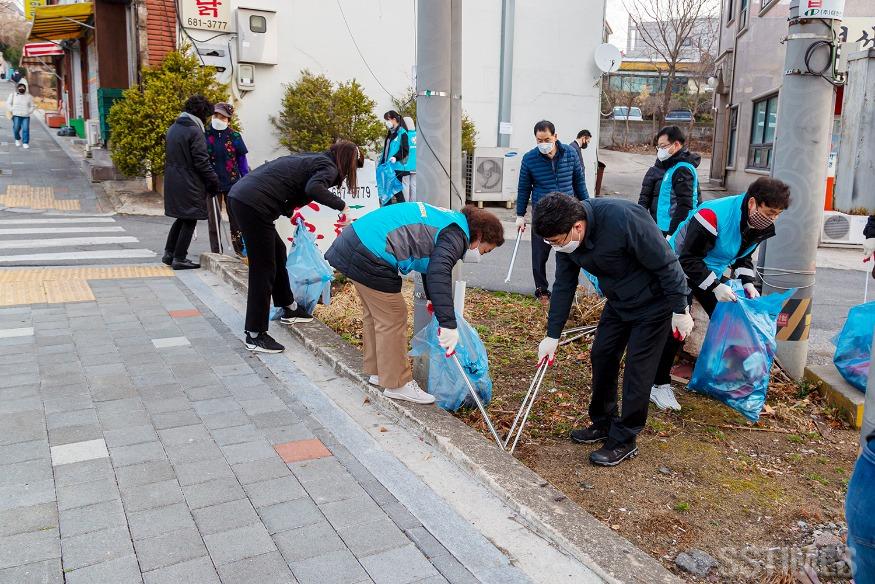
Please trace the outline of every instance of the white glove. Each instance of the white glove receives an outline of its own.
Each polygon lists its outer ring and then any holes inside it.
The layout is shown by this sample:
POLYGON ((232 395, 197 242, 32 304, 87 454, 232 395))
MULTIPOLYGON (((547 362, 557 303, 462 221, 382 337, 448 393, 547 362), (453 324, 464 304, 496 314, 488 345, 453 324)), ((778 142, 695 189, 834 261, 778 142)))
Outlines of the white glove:
POLYGON ((760 297, 760 293, 752 283, 748 283, 743 285, 743 289, 745 290, 747 298, 751 299, 755 299, 760 297))
POLYGON ((452 356, 454 353, 459 340, 459 333, 457 329, 451 329, 440 327, 438 331, 438 336, 439 344, 446 352, 447 357, 452 356))
POLYGON ((714 288, 713 292, 718 302, 737 302, 737 296, 728 285, 722 283, 714 288))
POLYGON ((864 257, 864 261, 872 258, 873 254, 875 254, 875 238, 866 238, 863 245, 864 257))
POLYGON ((396 163, 397 161, 395 157, 391 157, 389 160, 390 163, 396 163))
POLYGON ((694 322, 689 312, 689 308, 687 308, 684 313, 677 313, 673 314, 671 323, 673 335, 676 340, 683 341, 688 336, 693 329, 694 325, 694 322))
POLYGON ((670 241, 670 240, 672 236, 671 234, 666 234, 665 237, 666 241, 670 241))
POLYGON ((519 231, 523 231, 524 233, 526 226, 526 220, 524 216, 518 216, 516 219, 516 226, 518 230, 519 231))
POLYGON ((546 359, 548 365, 552 364, 555 358, 555 354, 559 344, 559 340, 549 337, 545 337, 540 343, 538 347, 538 363, 539 367, 546 359))

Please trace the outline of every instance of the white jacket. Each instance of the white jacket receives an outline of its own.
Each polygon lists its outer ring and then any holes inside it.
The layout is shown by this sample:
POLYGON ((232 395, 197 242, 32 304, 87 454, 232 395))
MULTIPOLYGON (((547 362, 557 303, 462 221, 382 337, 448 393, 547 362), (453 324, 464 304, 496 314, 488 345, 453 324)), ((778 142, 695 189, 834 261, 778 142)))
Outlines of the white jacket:
POLYGON ((9 96, 6 101, 7 108, 11 111, 13 116, 24 117, 28 117, 32 115, 36 108, 31 94, 27 91, 23 94, 17 94, 17 88, 9 96))

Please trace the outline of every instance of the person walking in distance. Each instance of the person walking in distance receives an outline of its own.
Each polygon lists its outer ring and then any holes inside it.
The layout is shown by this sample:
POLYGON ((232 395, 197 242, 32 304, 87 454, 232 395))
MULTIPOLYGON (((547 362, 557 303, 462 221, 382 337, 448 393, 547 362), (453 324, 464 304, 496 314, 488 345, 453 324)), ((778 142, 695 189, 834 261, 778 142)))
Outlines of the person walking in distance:
POLYGON ((212 253, 222 253, 221 236, 221 212, 223 205, 228 213, 232 246, 237 256, 242 256, 243 246, 242 235, 234 217, 227 206, 227 194, 236 183, 249 172, 248 162, 246 157, 248 150, 240 133, 230 126, 235 110, 229 103, 219 103, 215 105, 210 125, 206 131, 206 140, 211 162, 219 180, 219 192, 208 207, 210 244, 212 253))
POLYGON ((13 127, 13 135, 16 147, 30 148, 30 119, 36 108, 32 95, 29 93, 27 81, 22 79, 18 82, 14 91, 10 94, 6 100, 7 110, 11 115, 13 127))
MULTIPOLYGON (((526 213, 530 201, 533 207, 533 225, 536 219, 535 210, 539 201, 549 193, 556 192, 575 197, 581 201, 589 198, 586 186, 584 173, 578 153, 574 149, 559 142, 554 125, 545 119, 534 125, 534 133, 537 145, 524 155, 519 174, 518 191, 516 207, 516 224, 518 230, 524 231, 526 227, 526 213)), ((546 267, 551 246, 545 242, 543 236, 533 232, 531 237, 532 255, 532 269, 535 286, 535 295, 545 307, 549 304, 550 291, 546 273, 546 267)))
MULTIPOLYGON (((383 151, 379 164, 389 164, 402 184, 405 177, 409 176, 411 172, 415 170, 415 149, 411 157, 411 143, 406 121, 396 110, 390 110, 383 115, 387 131, 384 143, 383 151)), ((405 202, 403 190, 395 194, 389 203, 405 202)))
POLYGON ((167 238, 162 262, 177 270, 200 268, 199 264, 187 259, 188 251, 198 220, 208 220, 208 197, 215 196, 219 188, 218 178, 210 161, 204 133, 204 125, 213 112, 213 106, 203 95, 194 95, 187 100, 183 111, 168 130, 166 137, 166 161, 164 174, 165 214, 175 219, 167 238))

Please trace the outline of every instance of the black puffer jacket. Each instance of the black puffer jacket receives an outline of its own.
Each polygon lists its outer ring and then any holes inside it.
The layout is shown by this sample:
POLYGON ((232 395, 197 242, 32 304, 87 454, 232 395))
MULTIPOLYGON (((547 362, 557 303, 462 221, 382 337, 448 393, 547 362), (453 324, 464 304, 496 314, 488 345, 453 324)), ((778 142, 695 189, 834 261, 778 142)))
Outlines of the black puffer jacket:
MULTIPOLYGON (((659 195, 665 173, 672 167, 681 162, 687 162, 698 169, 702 157, 684 148, 665 161, 656 160, 653 166, 649 168, 643 180, 639 200, 639 204, 650 212, 651 216, 656 220, 659 195)), ((686 219, 693 207, 693 176, 687 168, 678 168, 672 176, 672 188, 673 200, 670 227, 666 234, 673 234, 679 225, 686 219)), ((701 195, 697 192, 697 200, 701 203, 701 195)))
POLYGON ((166 160, 164 176, 165 204, 165 215, 175 218, 199 220, 207 220, 207 196, 218 193, 218 178, 211 164, 205 140, 203 127, 188 115, 182 114, 171 126, 166 135, 166 160))

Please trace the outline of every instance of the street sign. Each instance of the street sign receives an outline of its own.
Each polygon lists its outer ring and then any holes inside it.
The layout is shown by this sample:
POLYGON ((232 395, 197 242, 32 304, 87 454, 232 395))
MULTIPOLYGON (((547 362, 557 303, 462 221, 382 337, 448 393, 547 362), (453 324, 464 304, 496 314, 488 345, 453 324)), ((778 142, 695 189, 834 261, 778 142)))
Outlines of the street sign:
POLYGON ((231 14, 231 0, 178 0, 181 13, 181 24, 184 28, 204 30, 215 32, 233 32, 235 27, 231 14))
POLYGON ((814 18, 833 19, 842 20, 845 0, 803 0, 801 11, 802 16, 814 18))

